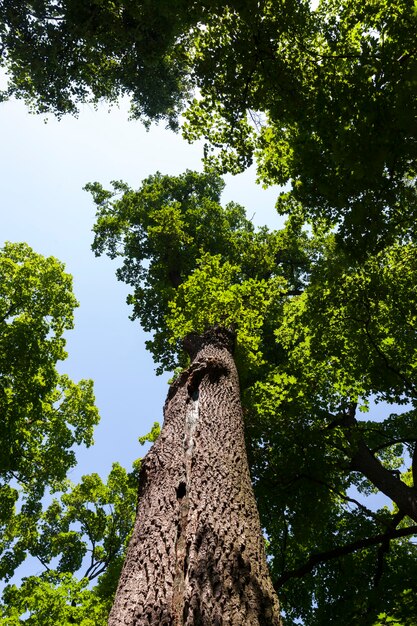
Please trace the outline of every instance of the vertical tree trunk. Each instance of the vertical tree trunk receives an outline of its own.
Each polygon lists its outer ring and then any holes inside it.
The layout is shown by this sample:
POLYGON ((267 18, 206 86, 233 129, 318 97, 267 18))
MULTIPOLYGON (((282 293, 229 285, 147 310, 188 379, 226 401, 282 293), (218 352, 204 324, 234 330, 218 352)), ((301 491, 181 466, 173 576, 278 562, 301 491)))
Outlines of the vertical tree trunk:
POLYGON ((164 426, 160 436, 143 461, 137 518, 109 621, 109 626, 228 626, 276 626, 280 624, 278 603, 268 573, 260 524, 249 474, 244 438, 238 377, 232 354, 230 332, 214 329, 187 343, 193 363, 170 388, 164 411, 164 426))

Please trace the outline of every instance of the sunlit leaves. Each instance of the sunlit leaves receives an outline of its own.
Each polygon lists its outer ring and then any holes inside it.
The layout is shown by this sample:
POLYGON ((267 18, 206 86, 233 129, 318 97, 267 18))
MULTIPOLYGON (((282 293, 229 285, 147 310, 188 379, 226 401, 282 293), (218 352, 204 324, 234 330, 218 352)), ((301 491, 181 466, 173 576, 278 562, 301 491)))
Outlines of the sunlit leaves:
POLYGON ((88 579, 78 580, 70 574, 62 574, 52 571, 38 576, 32 576, 25 579, 20 587, 13 585, 7 588, 4 595, 5 604, 0 607, 0 625, 5 626, 18 626, 25 624, 32 626, 55 626, 59 623, 63 626, 69 626, 75 623, 81 626, 106 626, 109 608, 108 604, 102 601, 95 591, 88 588, 88 579))
POLYGON ((287 290, 300 288, 308 267, 307 240, 294 220, 282 231, 271 233, 265 228, 256 231, 241 206, 231 202, 224 207, 220 206, 220 195, 224 184, 218 174, 187 172, 179 177, 155 175, 145 180, 137 192, 120 183, 115 184, 114 194, 105 190, 97 183, 88 185, 98 206, 94 245, 97 255, 106 252, 112 258, 122 257, 124 263, 117 271, 118 278, 135 288, 128 301, 133 307, 133 319, 138 318, 145 330, 155 333, 146 345, 164 368, 174 368, 183 358, 180 341, 189 332, 199 332, 215 324, 235 326, 244 362, 262 360, 259 350, 269 308, 279 307, 280 294, 287 290))
POLYGON ((311 285, 302 300, 288 304, 289 319, 281 335, 291 350, 291 359, 308 362, 305 356, 310 355, 312 367, 310 375, 328 382, 332 381, 333 387, 342 396, 349 396, 353 399, 366 398, 372 394, 379 399, 392 403, 408 402, 415 398, 417 346, 416 341, 416 306, 414 285, 416 280, 417 258, 415 245, 393 245, 362 263, 344 269, 341 256, 318 266, 311 285))
POLYGON ((248 368, 263 363, 261 348, 263 327, 270 308, 276 307, 277 302, 286 290, 286 281, 281 277, 275 277, 268 280, 245 279, 239 266, 234 266, 227 262, 222 263, 220 256, 205 255, 199 261, 196 269, 185 282, 181 284, 175 297, 170 303, 170 311, 166 321, 173 342, 192 332, 202 333, 210 327, 217 325, 236 328, 237 348, 237 359, 248 368))
POLYGON ((411 484, 407 453, 413 454, 416 439, 414 410, 378 421, 356 417, 356 404, 365 411, 376 401, 410 403, 414 398, 416 252, 406 237, 353 259, 334 234, 328 233, 326 220, 317 220, 311 233, 302 229, 306 209, 291 196, 291 217, 282 231, 255 230, 237 205, 220 206, 221 180, 213 173, 202 175, 189 172, 179 177, 157 176, 148 178, 137 192, 118 182, 113 193, 96 184, 88 186, 98 206, 95 251, 123 260, 117 275, 134 288, 129 300, 142 327, 154 333, 147 345, 164 368, 185 365, 181 340, 190 332, 200 332, 219 324, 236 330, 236 360, 240 375, 249 458, 260 512, 269 540, 270 566, 290 624, 300 618, 312 625, 339 623, 346 615, 353 621, 367 609, 373 619, 382 608, 390 609, 389 592, 401 593, 413 578, 415 550, 408 540, 371 540, 404 523, 408 533, 406 516, 397 519, 398 507, 369 507, 365 498, 379 491, 366 473, 356 470, 353 461, 361 444, 400 485, 411 484), (387 591, 376 602, 372 581, 387 591), (321 557, 307 568, 312 554, 321 557), (387 557, 384 541, 392 547, 387 557))
POLYGON ((10 561, 22 552, 36 558, 45 570, 42 575, 25 577, 20 586, 15 584, 6 586, 0 608, 0 624, 19 624, 28 611, 28 624, 70 624, 75 622, 87 626, 106 623, 135 516, 137 495, 138 463, 130 474, 116 462, 105 483, 97 474, 83 476, 79 484, 71 485, 68 481, 64 492, 35 516, 33 511, 23 511, 15 516, 13 542, 8 553, 3 556, 2 563, 8 556, 10 561), (94 579, 95 587, 89 585, 94 579))
MULTIPOLYGON (((414 0, 371 2, 367 0, 322 0, 313 10, 309 0, 226 1, 220 0, 185 1, 131 2, 66 1, 64 5, 50 1, 37 4, 11 0, 3 5, 0 20, 1 63, 9 73, 9 83, 2 95, 22 97, 34 110, 76 114, 80 102, 114 101, 127 94, 132 100, 132 114, 147 122, 164 119, 173 129, 182 124, 186 139, 204 138, 206 163, 223 171, 243 171, 256 157, 260 180, 266 184, 292 184, 291 194, 303 204, 310 220, 325 219, 340 226, 340 236, 349 247, 371 249, 386 238, 392 243, 393 234, 415 233, 416 212, 416 108, 417 64, 415 46, 417 19, 414 0)), ((292 205, 283 199, 279 207, 292 211, 292 205)))
POLYGON ((57 363, 66 358, 64 332, 73 326, 73 310, 77 305, 72 290, 72 281, 61 263, 52 257, 46 258, 34 252, 28 245, 7 243, 0 252, 0 402, 2 417, 0 428, 2 447, 0 458, 0 497, 3 502, 0 533, 1 548, 0 569, 2 577, 11 575, 15 567, 25 558, 26 548, 23 544, 14 545, 14 541, 23 528, 26 536, 30 534, 40 510, 39 503, 47 487, 57 490, 62 485, 68 470, 75 465, 74 445, 92 445, 93 428, 99 420, 91 381, 81 381, 77 384, 57 371, 57 363), (19 508, 15 505, 19 497, 19 508))
POLYGON ((52 559, 58 558, 57 571, 73 573, 84 567, 85 571, 84 575, 90 579, 94 578, 105 571, 108 563, 122 554, 131 531, 136 501, 136 473, 129 474, 116 462, 111 471, 105 484, 97 474, 83 476, 81 482, 62 494, 59 500, 55 499, 43 512, 38 527, 38 538, 31 548, 32 553, 40 557, 43 563, 49 564, 52 559))

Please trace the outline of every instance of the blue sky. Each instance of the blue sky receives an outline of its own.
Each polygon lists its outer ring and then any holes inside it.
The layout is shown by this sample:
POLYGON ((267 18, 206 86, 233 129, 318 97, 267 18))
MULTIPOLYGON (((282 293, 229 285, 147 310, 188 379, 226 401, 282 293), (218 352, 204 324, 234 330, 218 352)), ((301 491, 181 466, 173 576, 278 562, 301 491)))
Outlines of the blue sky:
MULTIPOLYGON (((168 388, 167 383, 168 376, 157 377, 154 372, 155 367, 144 347, 144 336, 138 324, 128 320, 129 309, 126 303, 127 287, 117 281, 114 274, 116 265, 106 258, 95 258, 90 249, 95 210, 90 195, 81 189, 88 181, 98 181, 106 185, 110 180, 121 179, 138 188, 142 179, 158 170, 165 174, 178 174, 187 169, 201 170, 202 145, 189 145, 180 137, 161 127, 153 127, 148 133, 139 122, 128 121, 128 107, 127 102, 109 112, 105 104, 97 111, 87 105, 83 108, 78 119, 67 117, 59 121, 50 116, 46 124, 44 117, 29 114, 23 103, 12 101, 0 104, 1 133, 3 146, 0 156, 2 203, 0 214, 0 246, 6 241, 25 241, 37 252, 59 258, 74 277, 74 290, 80 304, 75 317, 75 329, 67 335, 68 358, 60 368, 77 381, 82 378, 92 378, 95 382, 96 399, 101 415, 101 422, 96 431, 94 448, 78 451, 78 466, 69 476, 76 482, 82 474, 94 472, 106 476, 114 460, 129 468, 133 460, 144 453, 137 441, 138 437, 149 431, 154 421, 162 421, 162 408, 168 388)), ((223 197, 224 202, 234 200, 245 206, 256 224, 278 227, 281 222, 274 209, 278 189, 264 190, 255 183, 255 172, 251 170, 237 177, 226 177, 227 185, 223 197)))

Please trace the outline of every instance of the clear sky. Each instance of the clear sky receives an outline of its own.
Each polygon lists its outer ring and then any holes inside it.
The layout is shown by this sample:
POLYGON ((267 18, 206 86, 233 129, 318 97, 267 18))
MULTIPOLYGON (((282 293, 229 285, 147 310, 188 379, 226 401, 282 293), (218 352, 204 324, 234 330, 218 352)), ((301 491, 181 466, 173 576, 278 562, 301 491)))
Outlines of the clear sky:
MULTIPOLYGON (((38 253, 59 258, 74 277, 74 290, 80 304, 75 317, 75 329, 67 334, 68 359, 60 367, 76 381, 82 378, 92 378, 95 382, 96 397, 102 420, 96 431, 94 448, 78 451, 78 465, 70 476, 75 482, 82 474, 94 472, 106 476, 113 461, 118 461, 128 469, 135 458, 143 455, 144 451, 137 442, 138 437, 149 431, 154 421, 162 422, 162 408, 168 388, 167 383, 168 376, 157 377, 154 372, 155 367, 144 347, 144 335, 139 325, 128 320, 129 309, 125 301, 129 289, 115 279, 116 264, 104 257, 96 259, 90 249, 95 210, 91 197, 81 189, 87 182, 98 181, 106 185, 110 180, 121 179, 138 188, 142 179, 158 170, 165 174, 181 174, 186 168, 201 170, 202 145, 189 145, 180 137, 161 127, 153 127, 148 133, 139 122, 128 121, 128 105, 124 104, 109 113, 106 104, 96 112, 92 107, 84 107, 78 119, 67 117, 59 121, 51 117, 46 124, 44 117, 29 114, 24 104, 12 101, 0 104, 0 124, 3 149, 0 154, 1 197, 0 224, 0 246, 6 241, 26 242, 38 253)), ((282 222, 273 209, 278 189, 264 190, 255 183, 255 173, 251 170, 242 175, 228 178, 223 201, 234 200, 245 206, 256 224, 278 227, 282 222)))

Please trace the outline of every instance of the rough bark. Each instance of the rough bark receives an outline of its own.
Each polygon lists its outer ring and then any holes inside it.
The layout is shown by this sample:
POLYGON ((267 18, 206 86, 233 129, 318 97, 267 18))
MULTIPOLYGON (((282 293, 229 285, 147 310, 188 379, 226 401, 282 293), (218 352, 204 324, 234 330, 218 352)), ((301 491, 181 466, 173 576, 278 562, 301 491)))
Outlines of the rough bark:
POLYGON ((248 468, 244 439, 238 377, 231 350, 230 334, 217 328, 199 338, 190 338, 187 348, 193 359, 191 366, 170 388, 164 411, 164 425, 160 436, 143 461, 136 523, 109 620, 109 626, 198 626, 278 626, 280 622, 278 602, 268 574, 262 535, 248 468))

